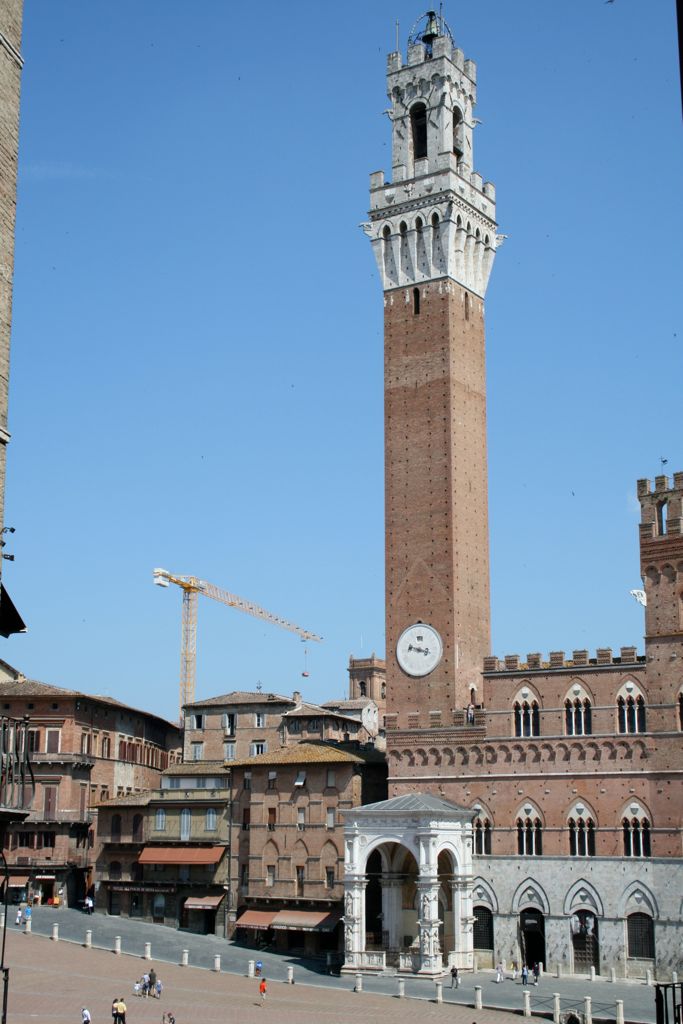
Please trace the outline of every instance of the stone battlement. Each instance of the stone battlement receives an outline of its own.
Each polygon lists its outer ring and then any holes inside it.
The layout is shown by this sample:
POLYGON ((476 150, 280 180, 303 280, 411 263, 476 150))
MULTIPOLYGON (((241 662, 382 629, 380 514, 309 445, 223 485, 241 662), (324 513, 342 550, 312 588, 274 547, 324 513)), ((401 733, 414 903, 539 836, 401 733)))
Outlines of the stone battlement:
POLYGON ((595 657, 591 658, 587 649, 573 650, 571 659, 566 659, 564 651, 551 651, 546 661, 539 652, 527 654, 525 662, 518 654, 507 655, 502 659, 492 656, 484 659, 483 673, 505 673, 539 671, 546 672, 565 669, 590 668, 608 666, 633 665, 645 662, 645 656, 638 656, 636 646, 620 647, 620 655, 613 655, 612 648, 597 648, 595 657))

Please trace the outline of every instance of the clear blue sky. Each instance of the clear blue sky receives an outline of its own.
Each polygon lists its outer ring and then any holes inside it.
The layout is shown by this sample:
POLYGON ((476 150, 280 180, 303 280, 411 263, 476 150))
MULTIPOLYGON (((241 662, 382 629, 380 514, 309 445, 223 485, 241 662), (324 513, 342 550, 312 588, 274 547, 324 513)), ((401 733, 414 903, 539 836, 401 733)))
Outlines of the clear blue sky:
MULTIPOLYGON (((16 527, 3 577, 31 632, 5 642, 1 656, 42 681, 102 693, 176 716, 181 594, 152 586, 152 567, 197 574, 326 636, 325 644, 309 648, 307 680, 298 638, 209 601, 199 602, 198 697, 256 685, 322 700, 345 692, 348 654, 384 653, 382 297, 369 244, 357 225, 366 217, 369 171, 391 167, 384 72, 398 17, 402 42, 421 9, 408 2, 264 3, 252 8, 211 0, 189 5, 178 0, 26 0, 18 214, 6 522, 16 527)), ((658 473, 660 455, 681 470, 681 183, 683 172, 674 4, 668 0, 579 0, 572 2, 481 0, 445 5, 457 42, 479 66, 475 168, 497 185, 500 227, 509 237, 497 258, 487 296, 493 651, 503 653, 642 643, 642 610, 627 593, 639 584, 635 481, 658 473)))

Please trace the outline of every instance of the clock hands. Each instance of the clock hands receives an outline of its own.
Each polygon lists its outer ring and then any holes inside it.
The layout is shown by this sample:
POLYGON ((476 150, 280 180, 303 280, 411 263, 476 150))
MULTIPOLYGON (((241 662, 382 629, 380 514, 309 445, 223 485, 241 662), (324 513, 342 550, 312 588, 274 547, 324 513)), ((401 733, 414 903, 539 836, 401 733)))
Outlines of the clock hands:
POLYGON ((408 652, 413 651, 416 653, 427 655, 430 653, 429 648, 425 647, 425 648, 420 647, 409 644, 408 647, 408 652))

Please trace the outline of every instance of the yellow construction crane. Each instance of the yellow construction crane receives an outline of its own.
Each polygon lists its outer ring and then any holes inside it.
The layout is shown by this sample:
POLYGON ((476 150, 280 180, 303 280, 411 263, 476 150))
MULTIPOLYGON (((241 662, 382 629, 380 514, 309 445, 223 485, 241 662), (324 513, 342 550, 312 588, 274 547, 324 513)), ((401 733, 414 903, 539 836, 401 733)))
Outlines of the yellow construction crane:
POLYGON ((196 657, 197 601, 200 593, 212 599, 298 634, 303 640, 320 642, 322 638, 266 610, 254 603, 224 590, 210 583, 192 576, 181 576, 175 575, 161 568, 154 568, 153 575, 155 584, 167 588, 171 582, 182 588, 181 666, 180 673, 180 717, 182 722, 184 704, 193 703, 195 693, 196 657))

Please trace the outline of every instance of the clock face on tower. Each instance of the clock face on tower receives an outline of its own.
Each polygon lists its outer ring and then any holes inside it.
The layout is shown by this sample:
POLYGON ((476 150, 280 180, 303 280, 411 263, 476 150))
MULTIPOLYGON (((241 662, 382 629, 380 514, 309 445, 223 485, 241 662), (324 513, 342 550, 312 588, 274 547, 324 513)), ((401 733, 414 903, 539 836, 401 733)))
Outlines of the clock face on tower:
POLYGON ((423 623, 416 623, 405 629, 398 640, 396 651, 397 659, 400 667, 407 674, 413 677, 423 677, 432 672, 440 662, 443 651, 443 647, 440 635, 433 627, 423 623))

